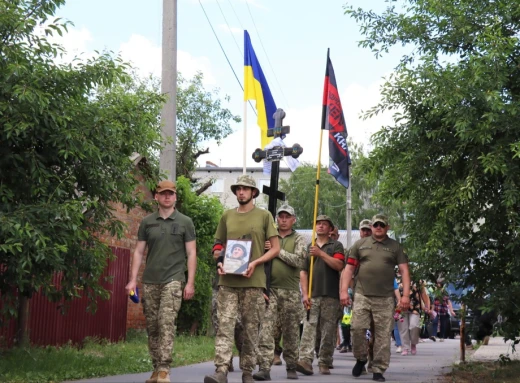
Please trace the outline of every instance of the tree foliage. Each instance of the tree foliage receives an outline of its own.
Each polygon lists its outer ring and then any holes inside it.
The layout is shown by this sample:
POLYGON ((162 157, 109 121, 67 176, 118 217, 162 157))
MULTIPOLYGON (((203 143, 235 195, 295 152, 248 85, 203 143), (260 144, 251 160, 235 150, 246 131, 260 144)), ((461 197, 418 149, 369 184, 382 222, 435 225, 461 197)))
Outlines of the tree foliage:
POLYGON ((197 270, 195 282, 195 297, 189 301, 183 301, 177 323, 178 330, 182 332, 188 331, 202 333, 208 328, 212 293, 212 281, 215 274, 215 263, 211 252, 214 242, 214 235, 224 210, 218 198, 204 195, 198 195, 192 190, 190 182, 187 178, 181 176, 177 180, 177 191, 179 196, 178 209, 193 220, 195 226, 197 238, 197 270))
POLYGON ((99 240, 99 234, 122 235, 124 224, 113 217, 113 203, 120 203, 129 208, 146 205, 135 189, 141 180, 153 186, 158 177, 157 154, 160 150, 161 131, 158 117, 165 98, 128 75, 129 67, 108 52, 83 62, 77 61, 71 64, 56 64, 56 58, 63 50, 45 38, 50 35, 66 33, 66 23, 49 20, 63 0, 32 1, 28 0, 0 1, 0 169, 0 293, 2 297, 2 314, 16 315, 17 296, 29 297, 39 289, 52 300, 69 299, 85 294, 91 298, 107 296, 107 292, 97 283, 111 255, 108 246, 99 240), (148 159, 145 166, 135 166, 130 158, 136 152, 148 159), (52 278, 56 272, 61 276, 60 285, 54 284, 52 278))
MULTIPOLYGON (((374 215, 381 212, 389 215, 393 228, 394 222, 399 230, 399 224, 402 220, 398 215, 402 212, 391 203, 383 205, 374 199, 373 195, 377 187, 377 183, 374 179, 367 176, 364 164, 367 159, 363 151, 363 147, 349 140, 348 144, 352 162, 351 170, 352 228, 357 229, 360 221, 366 218, 370 219, 374 215)), ((280 180, 280 189, 286 193, 286 201, 294 208, 298 218, 295 227, 305 229, 313 228, 315 191, 317 167, 309 164, 303 164, 292 174, 288 181, 280 180)), ((347 209, 346 202, 346 189, 329 174, 326 167, 322 167, 320 175, 320 185, 318 203, 318 214, 327 214, 341 230, 346 228, 346 213, 347 209)))
POLYGON ((520 225, 520 71, 520 9, 516 1, 508 0, 491 1, 471 0, 444 2, 429 0, 400 1, 400 11, 392 4, 383 14, 347 7, 345 12, 359 22, 365 38, 359 44, 370 49, 379 57, 396 44, 411 45, 411 53, 403 57, 395 72, 382 87, 382 102, 367 113, 367 117, 388 110, 395 110, 393 125, 384 127, 375 137, 376 146, 370 156, 370 169, 379 180, 379 197, 387 201, 396 200, 403 201, 409 213, 407 220, 408 246, 425 270, 436 275, 440 273, 461 287, 475 287, 474 293, 465 299, 483 300, 487 310, 494 310, 507 319, 504 329, 507 337, 514 338, 520 331, 520 307, 515 299, 520 295, 519 229, 520 225))
MULTIPOLYGON (((178 175, 182 175, 193 181, 192 175, 196 168, 198 159, 201 155, 209 153, 209 148, 204 148, 204 143, 213 140, 220 144, 222 140, 232 133, 230 121, 241 122, 240 117, 232 114, 230 110, 224 108, 217 89, 210 92, 206 91, 202 83, 203 75, 199 72, 189 82, 180 74, 178 75, 177 106, 177 138, 176 143, 177 169, 178 175)), ((223 100, 227 102, 231 99, 226 95, 223 100)))

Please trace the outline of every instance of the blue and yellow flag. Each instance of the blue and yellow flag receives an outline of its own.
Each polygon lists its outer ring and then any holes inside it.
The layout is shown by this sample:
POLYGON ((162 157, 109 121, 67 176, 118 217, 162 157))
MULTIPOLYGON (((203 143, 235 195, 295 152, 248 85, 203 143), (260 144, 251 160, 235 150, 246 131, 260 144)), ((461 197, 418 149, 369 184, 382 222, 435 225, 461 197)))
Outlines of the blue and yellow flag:
POLYGON ((247 31, 244 31, 244 101, 251 100, 256 100, 257 118, 257 123, 261 130, 261 147, 264 148, 272 139, 272 137, 267 138, 267 130, 274 127, 275 121, 273 116, 277 109, 276 105, 272 96, 270 90, 251 43, 250 37, 247 31))

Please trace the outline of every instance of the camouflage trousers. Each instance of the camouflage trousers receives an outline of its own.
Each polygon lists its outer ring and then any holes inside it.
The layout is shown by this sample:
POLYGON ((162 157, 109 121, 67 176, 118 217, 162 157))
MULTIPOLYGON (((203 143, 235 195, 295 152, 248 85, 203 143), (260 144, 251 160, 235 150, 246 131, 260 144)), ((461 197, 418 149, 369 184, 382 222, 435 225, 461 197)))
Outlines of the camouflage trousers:
MULTIPOLYGON (((242 324, 240 319, 240 315, 237 315, 235 328, 234 333, 234 337, 235 345, 240 354, 243 341, 243 329, 242 324)), ((213 327, 216 335, 218 331, 219 325, 218 326, 217 304, 218 290, 213 289, 212 296, 211 318, 213 327)))
MULTIPOLYGON (((281 356, 283 352, 283 348, 281 344, 282 336, 282 330, 281 317, 277 315, 277 320, 273 330, 274 346, 274 354, 278 356, 281 356)), ((300 305, 301 307, 301 302, 300 305)))
POLYGON ((146 321, 146 326, 148 337, 148 347, 154 369, 155 372, 164 371, 169 371, 172 360, 172 355, 174 339, 176 330, 176 321, 178 313, 181 307, 183 290, 181 281, 174 281, 164 284, 143 284, 143 294, 142 299, 143 311, 146 321))
POLYGON ((256 354, 255 350, 258 341, 260 324, 263 319, 265 310, 265 302, 262 288, 234 288, 220 285, 217 302, 218 330, 216 334, 215 345, 215 357, 214 361, 217 371, 227 373, 232 355, 233 349, 233 342, 236 323, 238 314, 240 316, 243 329, 243 336, 242 349, 240 354, 241 360, 241 369, 245 372, 252 372, 256 365, 256 354))
POLYGON ((299 290, 280 289, 272 288, 271 291, 269 305, 266 310, 264 319, 261 325, 260 334, 258 345, 258 358, 257 360, 261 370, 269 370, 275 353, 275 338, 277 325, 281 325, 281 333, 284 343, 283 356, 286 363, 287 369, 295 369, 298 357, 299 329, 301 299, 299 290))
POLYGON ((321 339, 318 360, 319 364, 330 366, 332 363, 332 359, 335 347, 335 342, 337 330, 337 324, 342 312, 338 298, 324 297, 311 298, 311 307, 308 322, 305 318, 299 351, 299 359, 310 364, 313 362, 317 332, 320 333, 321 339))
POLYGON ((390 348, 391 341, 390 334, 394 326, 393 314, 395 305, 393 297, 380 297, 366 296, 359 294, 355 294, 351 324, 351 329, 354 356, 357 360, 366 361, 368 357, 366 334, 366 330, 371 327, 371 321, 373 321, 374 331, 372 332, 373 342, 373 353, 372 368, 374 373, 384 373, 389 366, 391 353, 390 348))

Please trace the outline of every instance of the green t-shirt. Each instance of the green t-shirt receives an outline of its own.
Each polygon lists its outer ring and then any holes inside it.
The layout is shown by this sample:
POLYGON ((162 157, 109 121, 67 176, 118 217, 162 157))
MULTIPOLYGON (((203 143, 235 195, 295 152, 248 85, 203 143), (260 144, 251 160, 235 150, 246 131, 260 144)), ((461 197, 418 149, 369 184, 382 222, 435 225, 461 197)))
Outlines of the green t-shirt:
POLYGON ((299 291, 300 271, 304 264, 307 256, 306 251, 306 246, 305 241, 301 234, 294 231, 283 238, 279 236, 280 246, 281 250, 279 256, 272 260, 271 281, 271 288, 279 288, 299 291))
POLYGON ((138 240, 146 242, 148 249, 146 260, 146 266, 143 273, 142 282, 152 284, 161 284, 168 283, 172 281, 185 281, 186 261, 187 256, 184 243, 196 240, 195 228, 191 219, 176 210, 172 214, 165 219, 161 218, 158 212, 146 216, 141 222, 138 233, 138 240))
POLYGON ((408 263, 408 258, 400 244, 396 241, 388 237, 380 242, 370 236, 359 240, 352 246, 349 252, 349 257, 358 262, 358 272, 356 278, 356 293, 367 296, 390 297, 394 297, 394 281, 395 273, 394 269, 396 265, 408 263))
MULTIPOLYGON (((339 292, 340 272, 329 267, 321 258, 309 256, 309 258, 304 269, 302 270, 309 272, 310 270, 310 261, 314 259, 312 286, 312 298, 324 296, 339 299, 339 292)), ((319 248, 333 258, 335 254, 341 254, 343 262, 345 262, 344 253, 344 249, 341 243, 330 238, 327 243, 319 248)), ((310 248, 310 243, 308 248, 310 248)))
MULTIPOLYGON (((278 234, 273 218, 269 211, 254 207, 251 211, 244 213, 240 213, 235 209, 227 210, 221 217, 215 236, 216 241, 220 242, 225 246, 228 239, 252 239, 252 252, 250 262, 260 258, 264 253, 265 241, 278 234)), ((266 278, 263 265, 259 265, 255 270, 252 276, 249 279, 241 275, 233 275, 231 274, 221 275, 219 279, 219 286, 238 287, 253 287, 266 288, 266 278)))

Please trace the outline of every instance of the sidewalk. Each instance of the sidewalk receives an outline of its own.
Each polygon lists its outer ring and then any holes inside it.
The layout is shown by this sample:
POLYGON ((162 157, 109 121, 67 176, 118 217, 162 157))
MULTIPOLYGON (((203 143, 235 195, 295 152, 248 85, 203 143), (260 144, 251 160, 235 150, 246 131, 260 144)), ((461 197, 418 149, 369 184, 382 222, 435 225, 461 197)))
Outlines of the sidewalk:
MULTIPOLYGON (((392 351, 390 367, 384 375, 387 383, 422 382, 437 382, 440 376, 450 371, 453 364, 459 360, 459 353, 460 339, 456 339, 435 343, 429 340, 418 345, 418 353, 414 356, 410 355, 405 356, 395 353, 395 347, 392 346, 392 351)), ((299 374, 298 382, 303 383, 321 382, 326 383, 347 383, 351 382, 364 383, 372 382, 372 375, 362 375, 358 378, 354 378, 351 373, 355 361, 351 353, 341 354, 337 352, 334 355, 334 368, 328 376, 319 374, 315 360, 314 365, 315 376, 306 376, 299 374)), ((214 373, 214 366, 212 361, 198 364, 171 369, 171 382, 193 382, 202 383, 205 375, 214 373)), ((73 383, 116 383, 143 382, 150 377, 151 373, 140 373, 77 381, 73 383)), ((286 379, 285 363, 281 366, 273 366, 271 373, 272 381, 276 382, 291 383, 295 382, 286 379)), ((241 371, 237 369, 237 372, 229 373, 228 378, 229 383, 241 383, 241 371)), ((235 356, 234 365, 238 366, 238 358, 235 356)))
POLYGON ((511 341, 504 343, 504 339, 501 337, 494 337, 490 338, 488 346, 481 345, 469 359, 470 362, 479 361, 486 361, 486 362, 498 360, 501 354, 508 355, 511 360, 520 360, 520 347, 517 347, 516 353, 513 353, 510 345, 511 341))

